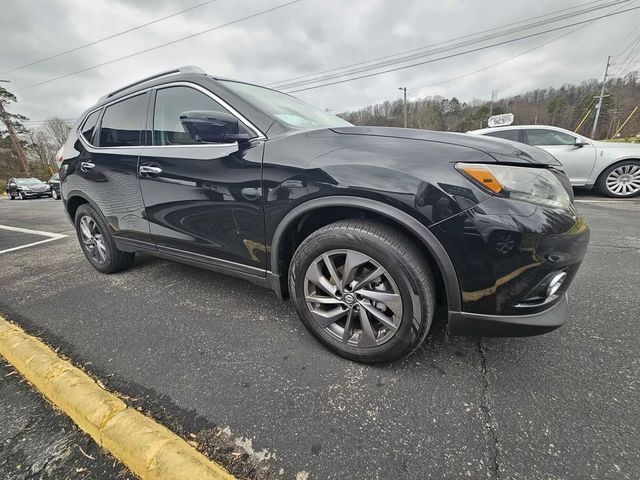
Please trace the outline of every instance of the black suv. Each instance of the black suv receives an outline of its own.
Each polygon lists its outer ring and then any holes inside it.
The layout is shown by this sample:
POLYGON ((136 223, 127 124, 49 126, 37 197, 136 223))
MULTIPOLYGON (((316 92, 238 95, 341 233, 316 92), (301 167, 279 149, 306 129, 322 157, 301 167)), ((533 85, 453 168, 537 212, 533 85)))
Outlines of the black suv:
POLYGON ((65 145, 60 176, 63 200, 87 260, 98 270, 109 274, 129 267, 138 251, 235 275, 274 290, 282 298, 290 296, 303 323, 321 342, 345 357, 365 362, 393 361, 410 353, 426 338, 437 306, 447 312, 449 332, 458 334, 529 335, 554 330, 566 320, 568 288, 586 252, 590 230, 574 209, 570 184, 554 158, 542 150, 517 143, 483 137, 397 128, 357 127, 283 93, 247 83, 210 76, 191 66, 156 75, 108 94, 81 116, 65 145))

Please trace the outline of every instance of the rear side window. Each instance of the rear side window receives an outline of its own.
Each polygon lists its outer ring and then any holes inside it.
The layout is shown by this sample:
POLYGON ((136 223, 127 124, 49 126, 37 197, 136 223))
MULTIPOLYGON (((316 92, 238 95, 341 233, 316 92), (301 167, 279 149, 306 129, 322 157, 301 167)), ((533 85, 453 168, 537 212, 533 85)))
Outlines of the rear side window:
MULTIPOLYGON (((180 114, 187 111, 200 110, 206 110, 227 113, 231 113, 212 98, 197 90, 187 87, 180 86, 165 88, 158 90, 156 96, 154 115, 154 145, 189 145, 198 143, 184 129, 180 121, 180 114)), ((240 123, 240 130, 243 131, 243 125, 240 123)))
POLYGON ((534 146, 570 145, 575 145, 576 137, 570 135, 559 131, 542 129, 528 129, 526 132, 528 144, 534 146))
POLYGON ((98 111, 91 113, 86 119, 82 127, 81 132, 84 138, 90 143, 92 142, 92 139, 95 129, 99 117, 100 109, 98 111))
POLYGON ((522 142, 520 134, 520 130, 510 129, 512 130, 503 130, 491 132, 487 133, 486 136, 496 137, 517 142, 522 142))
POLYGON ((100 129, 100 147, 133 146, 137 146, 141 145, 141 134, 144 120, 146 116, 148 102, 148 98, 147 94, 142 94, 122 101, 107 107, 103 116, 100 129))

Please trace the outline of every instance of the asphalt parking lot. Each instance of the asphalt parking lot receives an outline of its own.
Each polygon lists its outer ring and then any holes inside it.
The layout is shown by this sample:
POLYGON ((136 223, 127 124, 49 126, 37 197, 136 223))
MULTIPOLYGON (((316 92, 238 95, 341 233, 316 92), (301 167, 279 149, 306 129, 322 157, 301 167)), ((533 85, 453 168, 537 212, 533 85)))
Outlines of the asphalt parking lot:
POLYGON ((141 255, 130 271, 108 276, 99 274, 85 261, 61 203, 50 199, 19 201, 0 200, 0 225, 69 235, 22 249, 14 247, 46 238, 0 228, 0 311, 55 347, 104 381, 107 386, 139 400, 141 407, 174 429, 197 433, 213 427, 228 428, 265 466, 287 478, 331 479, 444 478, 567 479, 640 478, 640 227, 640 199, 617 201, 578 193, 578 208, 592 228, 590 250, 570 293, 570 317, 565 327, 544 336, 509 339, 447 337, 443 324, 436 324, 422 348, 407 360, 391 366, 373 367, 349 362, 326 351, 303 329, 290 305, 277 299, 274 294, 238 279, 141 255))

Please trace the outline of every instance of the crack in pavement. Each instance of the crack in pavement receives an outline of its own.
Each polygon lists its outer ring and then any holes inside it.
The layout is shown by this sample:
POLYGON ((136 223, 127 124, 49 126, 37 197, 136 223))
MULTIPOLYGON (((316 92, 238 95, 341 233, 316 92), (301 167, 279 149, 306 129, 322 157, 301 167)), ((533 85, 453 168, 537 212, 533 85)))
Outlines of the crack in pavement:
POLYGON ((489 477, 500 478, 500 465, 499 461, 500 451, 500 441, 498 437, 497 426, 491 406, 490 394, 489 390, 490 386, 487 370, 487 362, 486 353, 483 347, 482 338, 480 338, 477 345, 481 360, 481 373, 483 384, 480 407, 483 417, 484 432, 487 438, 489 449, 489 477))

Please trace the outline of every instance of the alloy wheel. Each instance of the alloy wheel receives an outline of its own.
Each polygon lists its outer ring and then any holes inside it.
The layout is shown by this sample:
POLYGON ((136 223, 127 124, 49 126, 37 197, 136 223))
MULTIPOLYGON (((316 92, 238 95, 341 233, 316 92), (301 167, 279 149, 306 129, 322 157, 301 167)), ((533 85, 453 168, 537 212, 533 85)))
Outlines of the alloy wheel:
POLYGON ((104 241, 103 234, 94 219, 88 215, 84 215, 80 220, 79 224, 81 237, 84 248, 88 251, 91 257, 99 264, 104 264, 107 260, 107 249, 104 241))
POLYGON ((326 332, 344 344, 357 347, 374 347, 389 341, 399 329, 403 314, 403 302, 396 283, 388 271, 372 258, 358 251, 347 249, 327 251, 315 259, 307 269, 304 280, 304 293, 307 306, 317 324, 326 332))
POLYGON ((640 166, 636 165, 621 165, 612 171, 606 178, 606 187, 612 194, 625 196, 635 194, 640 192, 640 166))

